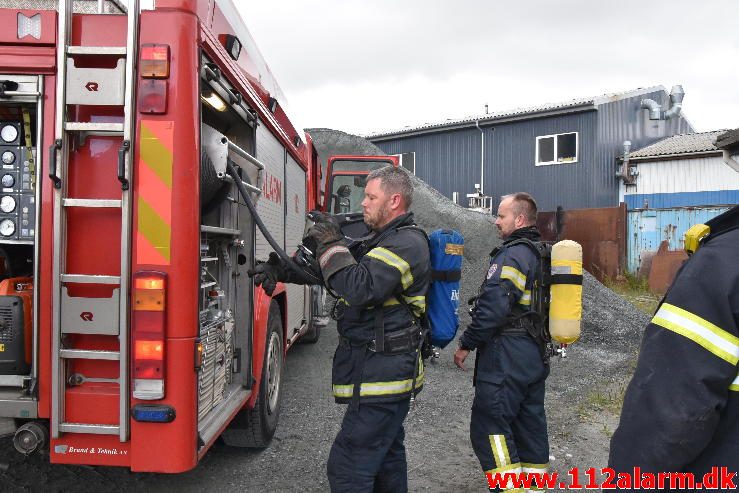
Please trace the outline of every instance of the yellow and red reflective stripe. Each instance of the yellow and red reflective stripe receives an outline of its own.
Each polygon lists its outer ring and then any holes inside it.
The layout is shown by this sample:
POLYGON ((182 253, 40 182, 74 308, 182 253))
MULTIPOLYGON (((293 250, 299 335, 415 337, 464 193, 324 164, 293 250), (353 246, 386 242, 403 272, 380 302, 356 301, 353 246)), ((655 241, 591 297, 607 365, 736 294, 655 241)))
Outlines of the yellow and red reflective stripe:
POLYGON ((141 121, 140 134, 140 156, 137 180, 138 204, 138 216, 136 240, 137 244, 137 263, 144 264, 168 265, 171 260, 172 183, 173 167, 173 121, 141 121))

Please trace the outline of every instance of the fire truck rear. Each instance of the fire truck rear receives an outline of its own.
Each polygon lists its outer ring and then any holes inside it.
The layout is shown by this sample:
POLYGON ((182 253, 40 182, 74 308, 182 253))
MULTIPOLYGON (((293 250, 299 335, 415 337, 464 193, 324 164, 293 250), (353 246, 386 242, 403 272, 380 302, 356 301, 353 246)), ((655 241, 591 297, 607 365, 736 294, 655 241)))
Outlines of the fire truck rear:
POLYGON ((193 468, 219 435, 236 446, 266 446, 277 427, 281 396, 281 374, 286 350, 300 338, 313 342, 318 338, 321 292, 319 287, 279 286, 271 298, 254 286, 246 271, 274 249, 293 251, 303 234, 306 211, 318 207, 320 164, 309 138, 296 130, 284 112, 284 99, 231 0, 159 0, 141 11, 138 1, 29 2, 0 0, 0 191, 0 434, 14 434, 14 445, 22 454, 47 449, 53 463, 123 466, 135 471, 178 472, 193 468))

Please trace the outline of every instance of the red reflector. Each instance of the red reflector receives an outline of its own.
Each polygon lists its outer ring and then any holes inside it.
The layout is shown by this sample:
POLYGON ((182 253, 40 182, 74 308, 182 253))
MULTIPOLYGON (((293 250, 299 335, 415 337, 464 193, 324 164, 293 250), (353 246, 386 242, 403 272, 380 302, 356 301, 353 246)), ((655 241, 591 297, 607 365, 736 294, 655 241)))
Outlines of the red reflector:
POLYGON ((138 106, 139 112, 146 114, 165 114, 167 111, 167 105, 168 99, 167 95, 168 85, 168 81, 164 80, 150 79, 142 79, 139 83, 138 106))
POLYGON ((170 58, 168 45, 152 44, 146 44, 141 46, 139 71, 142 78, 169 78, 169 64, 170 58))

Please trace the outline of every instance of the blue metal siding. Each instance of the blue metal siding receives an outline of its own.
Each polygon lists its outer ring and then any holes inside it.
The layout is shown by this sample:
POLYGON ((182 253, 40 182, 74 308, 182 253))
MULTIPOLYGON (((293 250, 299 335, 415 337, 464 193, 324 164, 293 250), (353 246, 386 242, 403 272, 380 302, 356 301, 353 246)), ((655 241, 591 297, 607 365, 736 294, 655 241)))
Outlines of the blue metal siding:
POLYGON ((459 202, 462 206, 467 206, 465 195, 474 192, 474 184, 480 182, 480 154, 481 150, 480 133, 476 128, 441 133, 428 136, 418 136, 375 144, 387 154, 400 154, 406 152, 415 152, 415 175, 433 187, 446 197, 452 199, 452 192, 458 192, 460 196, 459 202))
POLYGON ((679 250, 684 248, 684 234, 693 224, 702 224, 729 209, 729 207, 703 207, 705 208, 665 209, 661 210, 649 209, 628 211, 627 223, 627 270, 632 273, 637 273, 640 265, 643 252, 656 252, 663 240, 669 240, 669 250, 679 250))
POLYGON ((591 111, 573 114, 502 124, 486 130, 485 183, 485 193, 497 199, 502 195, 525 190, 534 196, 541 210, 553 210, 560 205, 565 208, 579 208, 586 204, 598 204, 602 202, 602 191, 589 185, 597 174, 593 159, 594 153, 596 112, 591 111), (570 132, 578 132, 578 160, 574 163, 568 163, 536 166, 536 137, 570 132))
MULTIPOLYGON (((690 132, 693 128, 681 117, 667 121, 654 122, 649 120, 647 111, 639 108, 642 98, 651 98, 667 107, 668 95, 661 91, 625 99, 600 103, 597 110, 587 110, 575 113, 527 119, 483 127, 485 134, 485 178, 484 193, 494 197, 517 191, 527 191, 533 194, 543 211, 552 211, 558 206, 570 209, 618 206, 619 183, 615 176, 617 159, 623 152, 623 140, 631 140, 634 150, 673 134, 690 132), (536 137, 567 132, 578 132, 578 162, 543 166, 534 166, 536 137)), ((389 154, 416 152, 416 175, 448 197, 456 190, 462 196, 474 192, 474 184, 480 182, 480 132, 475 128, 461 130, 445 131, 376 142, 377 146, 389 154)), ((467 204, 460 198, 461 205, 467 204)))
POLYGON ((618 163, 617 159, 623 155, 623 142, 627 140, 631 141, 631 151, 636 150, 673 135, 694 132, 693 128, 681 115, 675 119, 660 121, 653 121, 648 119, 648 111, 640 108, 642 99, 651 99, 662 105, 663 109, 669 108, 669 95, 662 91, 656 91, 639 96, 602 104, 598 108, 598 128, 597 139, 598 143, 595 159, 601 170, 600 178, 592 185, 603 189, 609 197, 608 203, 602 206, 612 206, 618 204, 619 196, 619 182, 615 175, 618 163))
POLYGON ((624 199, 628 209, 637 209, 646 207, 659 209, 681 207, 690 207, 712 205, 734 205, 739 204, 739 190, 721 190, 717 191, 684 192, 672 193, 638 194, 625 195, 624 199))

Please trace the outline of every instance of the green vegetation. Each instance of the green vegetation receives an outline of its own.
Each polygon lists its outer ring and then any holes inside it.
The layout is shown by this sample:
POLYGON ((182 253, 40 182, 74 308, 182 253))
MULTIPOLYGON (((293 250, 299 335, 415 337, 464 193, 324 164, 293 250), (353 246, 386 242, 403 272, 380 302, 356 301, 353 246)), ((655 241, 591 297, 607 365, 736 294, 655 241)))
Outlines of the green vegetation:
POLYGON ((600 430, 607 439, 611 438, 623 405, 627 382, 617 384, 612 384, 604 389, 597 389, 590 392, 582 402, 578 405, 576 412, 581 423, 590 423, 591 427, 600 425, 600 430))
POLYGON ((591 418, 599 416, 606 412, 618 416, 622 408, 627 383, 625 382, 611 388, 594 390, 588 394, 585 400, 580 403, 577 410, 578 417, 583 421, 587 421, 591 418))
POLYGON ((607 287, 620 295, 637 307, 641 311, 650 315, 654 313, 661 298, 649 290, 648 279, 627 273, 623 277, 616 280, 607 278, 604 283, 607 287))

